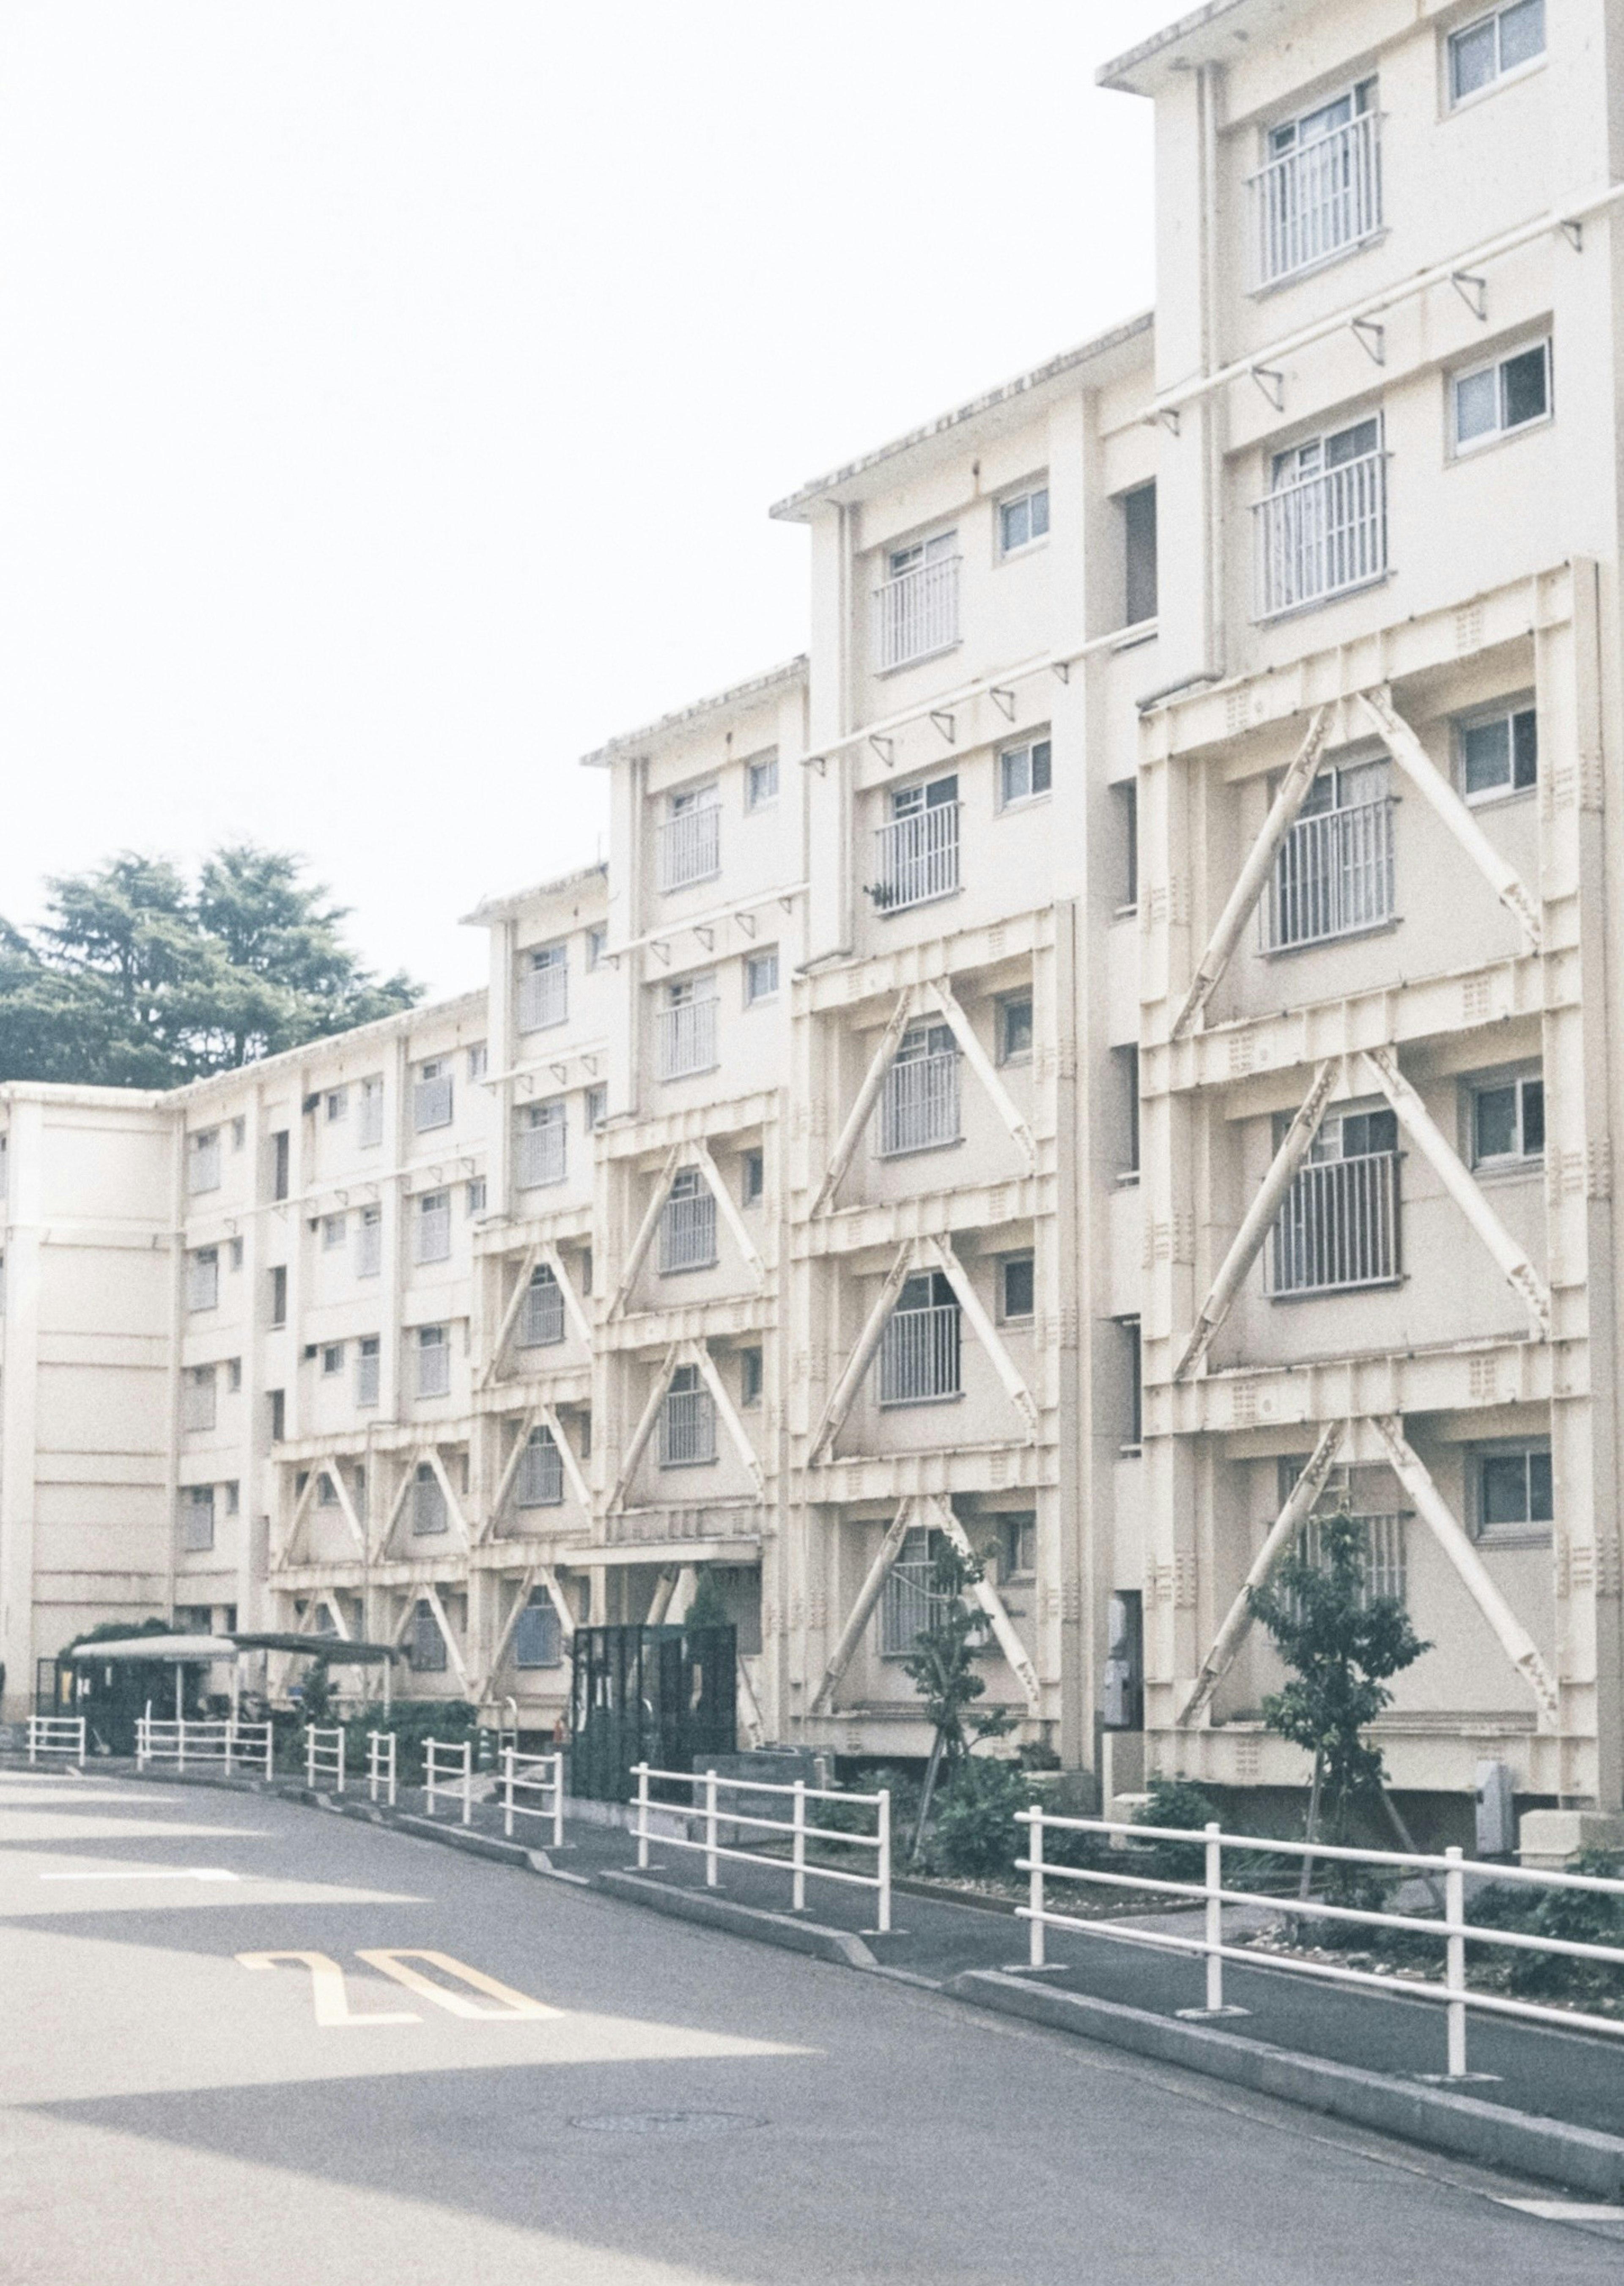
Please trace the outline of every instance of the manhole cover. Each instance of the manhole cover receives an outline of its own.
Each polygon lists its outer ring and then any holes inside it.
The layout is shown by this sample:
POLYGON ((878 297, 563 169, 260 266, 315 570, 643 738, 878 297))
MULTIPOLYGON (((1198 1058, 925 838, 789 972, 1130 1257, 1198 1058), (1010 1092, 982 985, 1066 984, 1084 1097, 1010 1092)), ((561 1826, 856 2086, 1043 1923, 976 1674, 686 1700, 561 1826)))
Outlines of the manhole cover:
POLYGON ((689 2134, 719 2134, 765 2125, 765 2121, 758 2117, 718 2111, 655 2111, 580 2116, 570 2118, 569 2124, 577 2130, 609 2133, 635 2134, 684 2133, 689 2134))

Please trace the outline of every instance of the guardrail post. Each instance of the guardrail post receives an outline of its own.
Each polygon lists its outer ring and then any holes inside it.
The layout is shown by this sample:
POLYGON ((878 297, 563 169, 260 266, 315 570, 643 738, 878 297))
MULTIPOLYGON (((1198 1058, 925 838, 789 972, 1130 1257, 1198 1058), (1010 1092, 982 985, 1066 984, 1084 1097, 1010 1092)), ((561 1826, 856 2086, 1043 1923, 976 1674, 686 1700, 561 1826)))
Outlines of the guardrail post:
POLYGON ((461 1824, 465 1826, 471 1825, 471 1789, 473 1746, 471 1741, 465 1741, 463 1748, 462 1799, 461 1824))
MULTIPOLYGON (((1447 2002, 1447 2076, 1452 2078, 1464 2077, 1467 2073, 1467 2005, 1464 1997, 1447 2002)), ((1447 1924, 1457 1929, 1465 1919, 1462 1851, 1458 1844, 1446 1849, 1448 1865, 1445 1876, 1445 1910, 1447 1924)), ((1452 1934, 1446 1938, 1446 1985, 1450 1992, 1464 1995, 1466 1989, 1464 1936, 1452 1934)))
POLYGON ((717 1831, 717 1775, 713 1769, 706 1773, 705 1802, 706 1831, 706 1880, 707 1887, 718 1887, 717 1831))
POLYGON ((1205 1827, 1204 1878, 1205 1891, 1206 1990, 1206 2011, 1216 2014, 1223 2011, 1222 1847, 1220 1825, 1210 1821, 1205 1827))
POLYGON ((879 1906, 877 1916, 877 1934, 889 1934, 891 1927, 891 1876, 892 1872, 891 1795, 889 1789, 882 1789, 879 1794, 877 1827, 879 1842, 877 1856, 879 1906))
POLYGON ((638 1780, 636 1840, 637 1843, 637 1865, 640 1870, 647 1870, 649 1864, 648 1810, 649 1807, 649 1769, 646 1762, 637 1765, 635 1773, 638 1780))
POLYGON ((335 1785, 336 1792, 341 1795, 345 1792, 347 1743, 346 1733, 342 1722, 336 1730, 336 1759, 335 1785))
POLYGON ((316 1782, 316 1741, 314 1730, 306 1729, 306 1777, 307 1789, 314 1792, 316 1782))
POLYGON ((430 1816, 434 1814, 436 1790, 436 1747, 433 1739, 425 1740, 425 1814, 430 1816))
POLYGON ((564 1757, 561 1752, 552 1756, 553 1774, 553 1800, 552 1841, 554 1849, 562 1849, 564 1845, 564 1757))
POLYGON ((177 1718, 175 1725, 177 1732, 177 1774, 184 1774, 185 1764, 185 1723, 184 1718, 177 1718))
POLYGON ((804 1779, 796 1779, 793 1785, 792 1817, 793 1821, 792 1850, 793 1880, 792 1896, 792 1911, 802 1912, 806 1907, 806 1787, 804 1779))
POLYGON ((504 1834, 511 1840, 514 1828, 514 1785, 515 1780, 514 1749, 505 1746, 502 1750, 502 1762, 504 1800, 504 1834))
POLYGON ((1022 1814, 1029 1823, 1029 1897, 1030 1914, 1029 1967, 1041 1969, 1045 1966, 1045 1908, 1044 1814, 1039 1809, 1022 1814))

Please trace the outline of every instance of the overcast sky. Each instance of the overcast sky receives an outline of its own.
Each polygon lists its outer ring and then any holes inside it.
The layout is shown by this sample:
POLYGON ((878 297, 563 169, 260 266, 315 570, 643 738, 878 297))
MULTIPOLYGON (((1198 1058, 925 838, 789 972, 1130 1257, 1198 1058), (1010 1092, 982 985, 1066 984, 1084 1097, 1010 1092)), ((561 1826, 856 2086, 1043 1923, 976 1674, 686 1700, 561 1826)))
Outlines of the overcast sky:
POLYGON ((806 535, 764 515, 798 484, 1147 305, 1152 297, 1149 105, 1093 88, 1095 66, 1179 13, 1178 0, 0 0, 0 914, 35 919, 42 878, 135 846, 186 861, 225 837, 301 849, 348 904, 367 957, 447 992, 477 981, 483 941, 455 923, 478 898, 593 858, 606 823, 602 780, 575 766, 583 750, 804 647, 806 535))

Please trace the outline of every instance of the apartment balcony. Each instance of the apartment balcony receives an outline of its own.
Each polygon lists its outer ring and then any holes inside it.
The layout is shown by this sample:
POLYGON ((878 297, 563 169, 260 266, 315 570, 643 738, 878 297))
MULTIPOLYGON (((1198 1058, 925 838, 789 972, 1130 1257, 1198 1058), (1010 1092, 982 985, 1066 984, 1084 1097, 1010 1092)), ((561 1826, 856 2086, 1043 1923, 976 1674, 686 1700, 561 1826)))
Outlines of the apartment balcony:
POLYGON ((1377 800, 1298 819, 1285 838, 1276 859, 1263 919, 1265 950, 1277 952, 1330 941, 1386 924, 1395 913, 1393 802, 1391 795, 1377 800))
POLYGON ((1383 225, 1380 114, 1360 113, 1338 129, 1278 156, 1250 178, 1253 284, 1259 288, 1280 283, 1353 248, 1378 233, 1383 225))
POLYGON ((714 1402, 708 1390, 704 1387, 668 1391, 659 1415, 658 1462, 663 1470, 714 1463, 716 1457, 716 1417, 714 1402))
POLYGON ((1280 487, 1253 506, 1256 532, 1257 617, 1268 619, 1354 590, 1385 577, 1388 568, 1386 454, 1378 450, 1280 487))
POLYGON ((564 1023, 568 1013, 568 970, 563 964, 526 969, 519 978, 517 1026, 521 1034, 527 1034, 564 1023))
POLYGON ((662 891, 671 892, 716 877, 720 872, 720 805, 712 801, 670 816, 659 828, 659 885, 662 891))
POLYGON ((925 562, 887 580, 874 592, 874 646, 878 670, 883 674, 953 649, 960 640, 959 595, 961 557, 956 555, 925 562))
POLYGON ((567 1131, 562 1120, 554 1120, 545 1123, 520 1125, 515 1136, 514 1180, 516 1189, 523 1191, 561 1183, 565 1179, 567 1169, 567 1131))
POLYGON ((683 1002, 662 1010, 659 1016, 659 1076, 664 1080, 672 1080, 713 1069, 717 1062, 717 1000, 713 997, 683 1002))
POLYGON ((960 805, 955 800, 912 811, 887 822, 876 832, 878 879, 867 891, 879 912, 899 911, 954 894, 959 888, 960 805))
POLYGON ((887 1071, 880 1097, 878 1151, 881 1157, 897 1156, 953 1144, 961 1139, 960 1058, 956 1051, 895 1061, 887 1071))
POLYGON ((961 1394, 961 1317, 958 1304, 933 1304, 920 1308, 897 1308, 887 1322, 880 1344, 880 1405, 886 1407, 915 1405, 955 1398, 961 1394))
POLYGON ((1296 1177, 1271 1234, 1265 1291, 1274 1297, 1323 1295, 1396 1282, 1399 1275, 1398 1153, 1387 1151, 1305 1165, 1296 1177))
POLYGON ((526 1289, 521 1307, 516 1335, 516 1346, 525 1348, 556 1345, 565 1339, 565 1314, 563 1290, 550 1273, 534 1274, 526 1289))
POLYGON ((955 1598, 934 1590, 934 1564, 930 1559, 897 1561, 887 1576, 881 1596, 879 1615, 879 1648, 882 1658, 907 1657, 915 1651, 918 1636, 936 1625, 952 1607, 955 1598))
POLYGON ((520 1457, 516 1486, 516 1506, 524 1508, 561 1505, 564 1498, 564 1476, 562 1456, 551 1436, 542 1431, 528 1440, 520 1457))
POLYGON ((661 1214, 659 1267, 663 1274, 709 1267, 716 1263, 716 1203, 713 1195, 707 1190, 688 1194, 668 1198, 661 1214))
POLYGON ((452 1123, 453 1105, 453 1081, 448 1074, 419 1079, 414 1083, 413 1090, 414 1128, 418 1133, 452 1123))

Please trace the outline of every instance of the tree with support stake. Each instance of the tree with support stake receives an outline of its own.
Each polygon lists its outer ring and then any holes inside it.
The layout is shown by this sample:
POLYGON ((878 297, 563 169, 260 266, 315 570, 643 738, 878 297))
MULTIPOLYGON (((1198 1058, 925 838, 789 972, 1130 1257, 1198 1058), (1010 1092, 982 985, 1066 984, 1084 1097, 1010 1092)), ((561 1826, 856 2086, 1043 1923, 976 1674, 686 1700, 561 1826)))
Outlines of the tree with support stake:
POLYGON ((966 1710, 985 1692, 985 1681, 974 1666, 971 1650, 984 1623, 981 1611, 972 1605, 966 1593, 983 1578, 983 1565, 944 1536, 934 1554, 932 1574, 933 1616, 930 1624, 916 1635, 914 1652, 904 1661, 904 1670, 921 1695, 934 1735, 924 1781, 911 1850, 911 1863, 920 1858, 933 1797, 944 1764, 950 1768, 967 1755, 973 1742, 1003 1735, 1011 1728, 1010 1718, 1001 1711, 982 1716, 974 1726, 974 1741, 966 1736, 966 1710))
MULTIPOLYGON (((1305 1840, 1318 1840, 1322 1817, 1331 1845, 1344 1844, 1353 1808, 1364 1797, 1378 1801, 1407 1850, 1415 1848, 1387 1790, 1384 1757, 1364 1733, 1392 1699, 1386 1680, 1407 1668, 1431 1646, 1417 1636, 1399 1599, 1368 1593, 1364 1525, 1351 1514, 1345 1491, 1336 1511, 1318 1520, 1318 1549, 1312 1555, 1300 1539, 1270 1579, 1248 1591, 1249 1605, 1293 1674, 1284 1688, 1261 1702, 1265 1725, 1313 1754, 1305 1840)), ((1307 1894, 1313 1858, 1304 1856, 1300 1895, 1307 1894)), ((1328 1885, 1335 1890, 1347 1886, 1336 1869, 1328 1885)))

